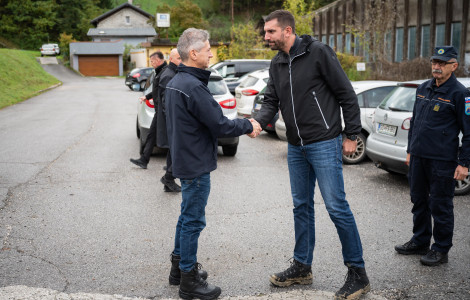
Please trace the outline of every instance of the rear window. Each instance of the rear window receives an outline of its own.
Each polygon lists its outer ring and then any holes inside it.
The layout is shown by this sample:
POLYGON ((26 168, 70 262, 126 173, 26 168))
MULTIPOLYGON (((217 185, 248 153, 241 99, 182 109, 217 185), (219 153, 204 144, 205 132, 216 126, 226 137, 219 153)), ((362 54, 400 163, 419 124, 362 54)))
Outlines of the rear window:
POLYGON ((397 87, 380 103, 379 108, 386 110, 395 111, 399 111, 412 112, 414 104, 416 97, 416 88, 412 87, 397 87))
POLYGON ((211 77, 208 83, 208 87, 212 95, 223 95, 227 93, 227 88, 225 83, 222 78, 215 78, 211 77))
POLYGON ((252 76, 248 76, 245 80, 240 83, 240 87, 242 88, 244 87, 253 86, 257 83, 258 79, 258 78, 252 76))

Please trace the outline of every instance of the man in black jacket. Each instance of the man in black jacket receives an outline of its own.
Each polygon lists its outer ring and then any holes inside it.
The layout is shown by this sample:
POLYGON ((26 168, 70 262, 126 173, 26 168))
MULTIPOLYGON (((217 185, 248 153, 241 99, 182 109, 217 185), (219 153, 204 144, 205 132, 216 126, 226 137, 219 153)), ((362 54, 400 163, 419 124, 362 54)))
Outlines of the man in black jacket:
MULTIPOLYGON (((156 103, 158 94, 158 85, 161 73, 167 64, 161 51, 156 51, 150 55, 150 62, 151 66, 155 68, 155 74, 152 88, 152 92, 146 95, 139 98, 140 102, 147 100, 149 100, 153 98, 155 110, 158 111, 156 103)), ((155 114, 148 132, 143 149, 143 150, 139 159, 130 159, 131 162, 140 167, 147 170, 147 164, 149 163, 150 157, 156 144, 156 137, 157 133, 156 129, 157 123, 157 114, 155 114)))
POLYGON ((283 287, 295 284, 312 284, 312 265, 315 242, 314 190, 317 181, 327 210, 336 227, 342 246, 343 260, 348 269, 347 279, 344 285, 335 295, 337 299, 352 299, 371 290, 364 266, 362 247, 355 220, 345 196, 342 168, 342 150, 346 154, 352 154, 357 146, 356 135, 361 131, 360 112, 357 97, 334 52, 331 48, 306 35, 298 37, 295 33, 295 21, 291 13, 284 10, 273 11, 267 18, 264 27, 265 39, 273 50, 279 50, 278 54, 272 59, 269 79, 262 108, 255 118, 262 126, 266 126, 280 108, 287 129, 288 149, 288 166, 294 207, 295 241, 293 261, 288 269, 270 276, 270 282, 274 285, 283 287), (341 109, 344 117, 346 139, 342 141, 341 109))
MULTIPOLYGON (((212 56, 208 31, 192 28, 185 30, 179 39, 177 46, 182 62, 178 68, 178 72, 167 85, 165 93, 165 103, 168 137, 173 166, 173 175, 181 180, 182 190, 182 198, 181 211, 176 228, 174 249, 172 255, 180 258, 179 265, 181 280, 179 292, 180 297, 186 299, 198 298, 207 300, 217 298, 222 291, 219 287, 208 284, 200 272, 197 261, 198 237, 206 225, 205 214, 205 209, 210 191, 210 173, 217 168, 217 137, 233 137, 248 133, 252 138, 259 134, 261 128, 255 120, 237 119, 231 120, 224 116, 221 107, 211 94, 207 86, 211 72, 206 69, 212 56)), ((175 270, 173 265, 170 274, 170 284, 175 270)))
MULTIPOLYGON (((166 86, 171 79, 175 76, 177 67, 181 62, 180 56, 176 48, 171 50, 169 57, 169 65, 162 71, 158 85, 158 90, 157 103, 155 107, 158 107, 156 114, 157 123, 156 130, 157 146, 161 148, 169 148, 168 143, 165 110, 165 103, 164 99, 166 86)), ((166 167, 166 173, 160 180, 164 185, 164 190, 167 192, 181 192, 181 187, 175 182, 175 178, 172 174, 172 164, 170 151, 167 152, 166 167)))

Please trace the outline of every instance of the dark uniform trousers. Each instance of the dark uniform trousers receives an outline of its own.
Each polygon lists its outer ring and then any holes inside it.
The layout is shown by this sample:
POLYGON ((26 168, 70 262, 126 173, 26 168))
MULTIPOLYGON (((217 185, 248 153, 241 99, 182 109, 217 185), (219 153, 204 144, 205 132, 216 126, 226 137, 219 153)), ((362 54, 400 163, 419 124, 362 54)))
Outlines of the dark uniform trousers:
POLYGON ((411 155, 409 173, 410 192, 413 205, 412 211, 413 215, 413 235, 412 240, 419 245, 429 245, 433 235, 435 242, 430 249, 443 253, 447 253, 452 246, 453 231, 454 225, 453 201, 455 186, 454 173, 457 166, 457 162, 423 158, 415 155, 411 155), (432 218, 434 221, 434 229, 432 225, 432 218))

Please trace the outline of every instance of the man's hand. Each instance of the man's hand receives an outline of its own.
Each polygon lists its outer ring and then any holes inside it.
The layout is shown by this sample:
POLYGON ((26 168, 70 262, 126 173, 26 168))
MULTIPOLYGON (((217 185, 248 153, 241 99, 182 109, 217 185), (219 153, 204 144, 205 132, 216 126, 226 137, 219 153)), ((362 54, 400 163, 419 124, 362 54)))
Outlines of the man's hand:
POLYGON ((262 130, 261 126, 260 125, 257 121, 253 119, 249 119, 253 127, 253 129, 252 133, 248 134, 247 135, 252 138, 254 138, 258 136, 262 130))
POLYGON ((460 165, 458 165, 455 171, 454 175, 454 179, 459 180, 463 180, 469 175, 468 172, 468 168, 464 167, 460 165))
POLYGON ((356 140, 354 141, 347 138, 345 138, 343 142, 343 154, 346 155, 350 155, 354 153, 355 153, 357 145, 357 141, 356 140))
POLYGON ((405 162, 408 167, 410 163, 410 155, 411 157, 410 153, 407 153, 406 161, 405 162))

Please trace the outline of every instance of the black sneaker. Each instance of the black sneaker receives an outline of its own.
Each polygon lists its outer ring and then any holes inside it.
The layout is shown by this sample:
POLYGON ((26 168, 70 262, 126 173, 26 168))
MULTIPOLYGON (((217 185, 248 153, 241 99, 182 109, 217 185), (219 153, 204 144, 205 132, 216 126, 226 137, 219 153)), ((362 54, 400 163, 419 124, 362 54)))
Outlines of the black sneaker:
POLYGON ((335 300, 342 299, 359 299, 361 295, 365 294, 370 291, 370 284, 366 273, 365 268, 354 267, 353 266, 348 267, 348 272, 346 276, 346 282, 340 290, 335 293, 335 300))
POLYGON ((444 253, 433 250, 429 250, 431 251, 428 251, 426 255, 425 255, 420 258, 420 262, 424 265, 429 266, 436 266, 440 264, 447 263, 448 263, 448 257, 447 253, 444 253))
POLYGON ((181 192, 181 187, 177 184, 176 183, 174 179, 172 180, 167 180, 164 175, 160 180, 164 185, 164 191, 167 192, 181 192))
POLYGON ((147 163, 143 162, 140 158, 138 159, 132 159, 131 157, 130 162, 131 162, 140 167, 143 169, 147 169, 147 163))
POLYGON ((422 255, 426 254, 429 250, 429 245, 418 245, 414 242, 411 240, 406 243, 402 245, 397 245, 395 246, 395 250, 400 254, 407 255, 418 254, 422 255))
POLYGON ((304 285, 308 284, 312 284, 313 280, 312 272, 311 270, 311 266, 305 265, 301 263, 294 259, 293 260, 289 268, 282 272, 271 275, 269 279, 272 284, 279 287, 285 287, 289 286, 293 284, 300 284, 304 285))

